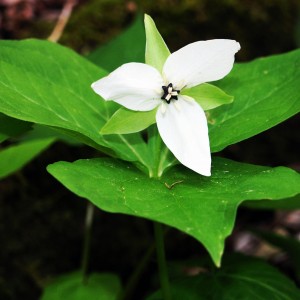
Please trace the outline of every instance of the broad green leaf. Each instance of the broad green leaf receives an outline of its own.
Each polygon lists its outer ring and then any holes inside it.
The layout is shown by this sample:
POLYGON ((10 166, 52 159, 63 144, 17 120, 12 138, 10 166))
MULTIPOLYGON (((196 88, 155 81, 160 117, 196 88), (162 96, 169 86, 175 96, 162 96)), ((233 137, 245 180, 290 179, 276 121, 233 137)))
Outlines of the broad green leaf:
POLYGON ((75 272, 69 274, 63 275, 58 278, 44 290, 41 300, 116 300, 121 290, 121 286, 120 281, 116 275, 107 273, 94 273, 89 276, 87 283, 82 283, 82 274, 79 272, 75 272))
POLYGON ((227 93, 234 96, 234 102, 230 105, 222 106, 213 110, 208 113, 208 121, 210 125, 210 138, 211 148, 213 152, 219 151, 227 146, 238 142, 253 136, 274 126, 294 115, 300 111, 300 95, 299 91, 300 81, 300 49, 289 53, 257 59, 248 63, 236 64, 233 69, 223 80, 218 83, 218 86, 227 93))
POLYGON ((147 128, 156 122, 155 116, 156 114, 156 109, 149 111, 144 112, 138 111, 134 111, 123 108, 119 108, 121 109, 117 110, 100 131, 101 134, 126 134, 138 132, 143 130, 147 128))
POLYGON ((31 124, 27 122, 25 122, 12 118, 0 113, 0 142, 1 142, 10 137, 15 137, 31 129, 31 124))
POLYGON ((0 133, 0 143, 1 143, 7 139, 9 137, 7 135, 0 133))
MULTIPOLYGON (((259 259, 234 256, 229 258, 224 257, 224 262, 220 270, 213 270, 200 273, 199 275, 186 277, 175 281, 171 283, 172 300, 179 300, 186 299, 193 300, 252 300, 261 299, 292 300, 299 299, 300 291, 292 281, 281 273, 275 268, 269 265, 265 262, 259 259)), ((161 300, 163 299, 159 291, 146 299, 148 300, 161 300)), ((196 265, 195 267, 200 267, 196 265)))
POLYGON ((174 167, 159 180, 150 179, 130 164, 112 159, 102 159, 80 160, 73 163, 61 162, 48 166, 48 171, 74 193, 89 200, 102 209, 109 212, 128 214, 153 220, 172 226, 192 236, 201 242, 207 249, 215 263, 219 265, 224 249, 224 240, 232 231, 238 205, 245 200, 273 199, 274 200, 293 196, 300 193, 300 175, 294 171, 285 167, 272 168, 239 163, 221 158, 215 158, 213 162, 212 177, 203 177, 183 167, 174 167))
POLYGON ((32 40, 27 40, 23 41, 1 41, 0 45, 1 49, 0 55, 1 71, 0 83, 1 87, 0 94, 0 105, 1 111, 13 117, 46 125, 60 127, 79 132, 85 134, 89 137, 94 134, 92 138, 101 145, 103 142, 97 131, 101 119, 105 119, 105 113, 108 113, 100 98, 93 94, 89 87, 94 78, 90 74, 96 74, 100 77, 106 74, 105 72, 86 61, 72 51, 56 44, 44 41, 32 40), (98 109, 95 101, 99 103, 98 109))
POLYGON ((73 138, 69 135, 65 135, 62 131, 46 126, 35 124, 34 124, 29 132, 19 138, 19 141, 26 141, 40 139, 50 138, 54 138, 57 140, 61 141, 70 145, 75 146, 81 145, 83 144, 77 141, 77 140, 73 138))
POLYGON ((98 48, 93 52, 86 57, 97 65, 100 66, 108 71, 112 71, 118 67, 125 63, 132 62, 138 62, 145 63, 145 44, 146 42, 144 25, 142 16, 138 15, 132 25, 125 31, 107 44, 102 46, 98 48))
POLYGON ((0 112, 15 118, 59 129, 65 133, 75 137, 81 141, 106 153, 118 156, 126 160, 137 162, 142 169, 152 169, 149 165, 149 155, 146 144, 139 133, 125 136, 116 135, 103 137, 98 133, 119 105, 110 102, 106 102, 93 92, 89 85, 107 73, 97 67, 71 50, 51 42, 35 40, 26 40, 24 41, 0 41, 0 112))
POLYGON ((256 201, 247 201, 243 203, 243 205, 250 208, 259 209, 264 209, 271 210, 275 209, 286 210, 292 210, 299 209, 300 207, 300 194, 294 197, 280 200, 276 201, 263 200, 258 202, 256 201))
POLYGON ((205 83, 188 89, 181 90, 183 95, 187 95, 191 97, 197 101, 197 103, 199 103, 203 110, 210 110, 224 104, 229 104, 233 102, 233 96, 228 95, 220 89, 210 84, 205 83))
POLYGON ((48 138, 44 139, 32 140, 24 142, 17 145, 10 146, 0 151, 0 179, 1 179, 15 172, 23 167, 27 163, 40 153, 47 148, 54 142, 54 138, 48 138))
POLYGON ((167 58, 170 54, 170 52, 168 48, 156 27, 156 26, 153 20, 149 15, 145 14, 144 21, 145 25, 146 39, 146 45, 145 60, 147 64, 152 66, 156 68, 159 72, 162 72, 162 69, 165 62, 167 58))

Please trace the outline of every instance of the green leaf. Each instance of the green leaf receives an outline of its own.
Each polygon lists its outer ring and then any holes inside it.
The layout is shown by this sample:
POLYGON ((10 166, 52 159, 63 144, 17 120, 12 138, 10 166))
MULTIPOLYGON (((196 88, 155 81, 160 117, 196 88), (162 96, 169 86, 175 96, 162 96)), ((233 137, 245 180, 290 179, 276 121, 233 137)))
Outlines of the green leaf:
POLYGON ((220 151, 227 146, 238 142, 253 136, 274 126, 294 115, 300 111, 300 95, 299 91, 300 81, 300 49, 289 53, 257 59, 248 63, 236 64, 231 72, 222 81, 218 82, 218 86, 227 93, 234 96, 234 102, 230 105, 225 105, 208 112, 208 120, 210 127, 210 141, 212 152, 220 151))
POLYGON ((150 154, 140 134, 135 134, 124 136, 116 135, 103 137, 99 131, 119 106, 111 102, 103 101, 90 87, 91 83, 95 81, 107 73, 71 50, 54 43, 36 40, 26 40, 24 41, 0 41, 0 112, 15 118, 55 128, 87 144, 113 156, 117 156, 123 159, 136 162, 143 171, 150 170, 149 161, 150 154))
POLYGON ((213 172, 211 177, 203 177, 183 167, 174 167, 159 180, 150 179, 131 165, 111 159, 80 160, 73 163, 61 162, 48 166, 48 171, 63 184, 74 193, 89 200, 102 209, 109 212, 128 214, 153 220, 172 226, 192 236, 201 242, 207 249, 215 263, 219 265, 224 249, 224 240, 231 232, 233 228, 237 207, 243 200, 276 199, 294 196, 300 192, 300 175, 294 171, 283 167, 273 168, 243 164, 221 158, 216 158, 213 162, 213 172))
MULTIPOLYGON (((292 281, 281 273, 275 268, 261 260, 253 258, 248 258, 236 255, 228 258, 225 257, 223 265, 221 269, 201 273, 195 276, 190 276, 183 279, 179 279, 171 283, 172 300, 178 300, 186 299, 193 300, 225 300, 229 299, 234 300, 273 299, 280 300, 292 300, 299 299, 300 291, 292 281)), ((157 292, 146 299, 148 300, 162 300, 161 292, 157 292)))
POLYGON ((0 143, 1 143, 7 139, 9 137, 7 135, 0 133, 0 143))
POLYGON ((116 300, 121 290, 121 286, 120 281, 116 275, 107 273, 94 273, 89 276, 87 283, 84 284, 82 281, 82 274, 79 272, 74 272, 74 273, 63 275, 58 278, 44 290, 41 300, 109 300, 116 300))
POLYGON ((12 118, 0 113, 0 142, 4 141, 5 140, 10 137, 15 137, 31 129, 32 124, 25 122, 12 118))
POLYGON ((276 201, 263 200, 258 202, 256 201, 247 201, 243 203, 243 205, 250 208, 259 209, 264 209, 271 210, 275 209, 286 210, 292 210, 299 209, 300 207, 300 195, 297 195, 294 197, 280 200, 276 201))
POLYGON ((145 60, 147 64, 152 66, 156 68, 161 74, 163 67, 163 66, 167 58, 170 54, 170 52, 167 46, 162 37, 157 29, 155 24, 153 20, 149 15, 145 14, 144 20, 145 24, 146 40, 146 45, 145 60))
POLYGON ((50 138, 54 138, 58 141, 61 141, 69 145, 74 146, 82 146, 82 143, 79 142, 70 136, 68 135, 63 134, 61 131, 51 127, 35 124, 34 124, 29 132, 19 138, 19 141, 26 141, 40 139, 50 138))
POLYGON ((22 167, 47 148, 54 142, 54 138, 48 138, 44 139, 32 140, 8 147, 0 151, 0 179, 1 179, 13 173, 22 168, 22 167))
POLYGON ((101 145, 103 142, 98 132, 102 124, 101 119, 106 119, 103 114, 108 113, 102 100, 94 94, 90 87, 91 83, 98 78, 107 74, 103 70, 99 69, 70 50, 56 44, 44 41, 34 40, 27 40, 23 41, 1 41, 0 45, 1 49, 0 56, 1 70, 0 89, 0 105, 1 111, 13 117, 41 124, 60 127, 79 132, 90 137, 101 145))
POLYGON ((123 108, 120 108, 108 121, 101 130, 100 134, 126 134, 138 132, 142 130, 147 128, 156 122, 155 116, 156 114, 156 109, 149 111, 144 112, 138 111, 134 111, 123 108))
POLYGON ((86 57, 97 65, 100 66, 108 71, 112 71, 118 67, 125 63, 132 62, 138 62, 145 63, 145 44, 146 42, 144 25, 142 16, 139 14, 136 18, 131 26, 125 31, 107 44, 100 47, 86 57))
POLYGON ((214 86, 210 84, 205 83, 188 89, 181 90, 183 95, 187 95, 191 97, 196 100, 198 104, 202 107, 203 110, 210 110, 215 108, 224 104, 229 104, 233 102, 233 97, 227 94, 217 87, 214 86))

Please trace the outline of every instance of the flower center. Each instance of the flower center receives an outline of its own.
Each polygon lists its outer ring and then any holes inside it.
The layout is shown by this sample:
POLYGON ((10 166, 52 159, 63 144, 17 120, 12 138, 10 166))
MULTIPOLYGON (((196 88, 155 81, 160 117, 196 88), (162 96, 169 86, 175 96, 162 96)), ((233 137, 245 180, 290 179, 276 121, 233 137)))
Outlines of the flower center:
POLYGON ((180 92, 180 90, 174 90, 173 88, 173 84, 171 83, 169 83, 168 86, 162 86, 163 91, 163 95, 162 95, 161 99, 166 101, 169 105, 172 99, 177 100, 178 100, 178 95, 180 92))

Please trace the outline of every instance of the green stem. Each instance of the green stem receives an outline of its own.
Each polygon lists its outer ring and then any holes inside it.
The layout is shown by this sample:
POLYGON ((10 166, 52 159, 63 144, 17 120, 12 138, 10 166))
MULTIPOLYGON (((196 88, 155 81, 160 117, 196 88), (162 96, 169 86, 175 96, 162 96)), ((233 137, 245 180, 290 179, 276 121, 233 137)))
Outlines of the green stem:
POLYGON ((172 299, 171 294, 169 281, 167 268, 165 256, 164 241, 162 225, 160 223, 154 222, 154 231, 156 246, 158 265, 160 281, 162 291, 163 299, 166 300, 170 300, 172 299))
POLYGON ((153 244, 147 251, 130 277, 126 285, 124 290, 121 295, 118 299, 121 300, 127 300, 132 299, 132 295, 138 283, 140 278, 148 264, 155 250, 155 246, 153 244))
POLYGON ((149 149, 151 152, 152 159, 151 164, 152 170, 151 168, 151 173, 150 177, 158 178, 158 172, 159 164, 161 157, 162 140, 161 139, 158 133, 157 126, 153 125, 148 128, 148 145, 149 149))
POLYGON ((88 201, 87 205, 85 221, 85 231, 84 238, 83 251, 81 267, 82 273, 82 280, 83 284, 87 284, 88 276, 88 270, 90 254, 91 242, 92 225, 94 213, 94 205, 88 201))

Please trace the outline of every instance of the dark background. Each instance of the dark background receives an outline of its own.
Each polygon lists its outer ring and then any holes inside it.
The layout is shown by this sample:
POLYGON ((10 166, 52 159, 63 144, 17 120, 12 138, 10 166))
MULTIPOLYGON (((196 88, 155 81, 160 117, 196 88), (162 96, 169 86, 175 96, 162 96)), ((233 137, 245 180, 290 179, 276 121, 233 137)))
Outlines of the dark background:
MULTIPOLYGON (((58 142, 20 171, 0 182, 0 300, 18 299, 31 300, 38 299, 44 286, 57 275, 80 268, 84 228, 86 201, 75 196, 52 178, 44 169, 48 164, 60 160, 73 161, 80 158, 94 157, 98 155, 94 150, 84 146, 74 147, 58 142)), ((247 61, 257 57, 286 52, 297 48, 300 44, 300 2, 296 0, 221 0, 198 0, 181 1, 169 0, 151 1, 83 0, 77 2, 60 42, 83 54, 87 54, 119 33, 131 23, 138 12, 146 12, 152 16, 171 51, 193 41, 217 38, 231 38, 240 42, 242 49, 237 56, 237 61, 247 61)), ((109 214, 96 209, 93 231, 90 270, 95 271, 110 271, 119 274, 125 282, 144 253, 153 242, 152 224, 146 220, 115 214, 109 214)), ((299 116, 295 116, 274 128, 224 150, 221 155, 243 162, 273 166, 284 165, 300 171, 299 116)), ((248 254, 264 256, 279 267, 289 276, 293 278, 288 258, 252 236, 245 230, 252 226, 285 233, 300 238, 300 211, 287 212, 255 211, 244 208, 239 211, 235 232, 227 242, 227 252, 238 250, 248 254)), ((19 39, 32 37, 46 39, 53 29, 65 1, 53 0, 0 0, 0 39, 19 39)), ((168 259, 184 259, 207 255, 201 245, 193 239, 175 230, 171 229, 166 238, 168 259)), ((150 290, 157 287, 155 281, 151 279, 156 267, 154 257, 150 263, 134 297, 139 299, 150 290)))

